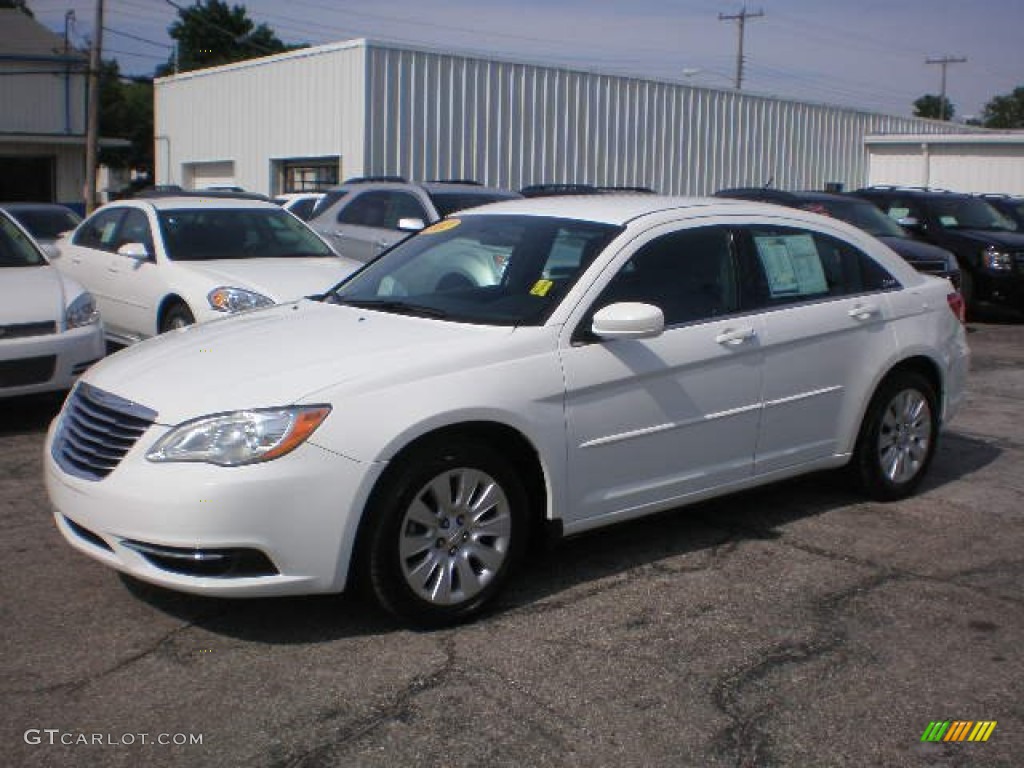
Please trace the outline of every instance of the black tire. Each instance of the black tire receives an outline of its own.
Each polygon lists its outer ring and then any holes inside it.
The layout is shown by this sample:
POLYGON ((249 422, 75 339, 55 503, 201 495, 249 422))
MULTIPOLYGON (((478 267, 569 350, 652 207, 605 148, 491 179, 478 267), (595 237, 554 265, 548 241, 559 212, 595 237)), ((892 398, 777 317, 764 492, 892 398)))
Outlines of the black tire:
POLYGON ((881 383, 874 395, 864 417, 851 466, 861 487, 867 495, 878 500, 887 501, 905 498, 914 492, 926 473, 936 450, 939 432, 939 421, 937 397, 929 381, 918 373, 906 371, 892 374, 881 383))
POLYGON ((513 465, 487 445, 474 440, 452 439, 427 443, 408 455, 381 480, 384 484, 374 496, 360 546, 361 580, 382 607, 401 620, 426 628, 451 625, 475 617, 501 589, 524 548, 528 533, 527 495, 513 465))
POLYGON ((974 279, 971 273, 965 269, 961 269, 961 278, 959 290, 964 302, 965 308, 965 317, 972 320, 977 313, 977 303, 974 279))
POLYGON ((160 333, 165 333, 171 330, 191 325, 195 323, 195 318, 188 306, 181 302, 174 302, 165 311, 160 323, 160 333))

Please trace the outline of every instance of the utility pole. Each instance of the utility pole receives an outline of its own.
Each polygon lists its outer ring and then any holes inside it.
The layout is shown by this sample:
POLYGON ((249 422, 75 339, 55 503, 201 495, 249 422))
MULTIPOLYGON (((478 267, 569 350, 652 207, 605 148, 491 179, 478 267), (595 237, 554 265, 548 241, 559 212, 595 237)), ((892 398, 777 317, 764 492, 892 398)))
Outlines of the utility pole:
POLYGON ((946 96, 947 88, 947 68, 949 64, 966 63, 968 58, 962 57, 958 58, 949 56, 935 59, 930 58, 926 59, 926 64, 936 64, 941 66, 940 116, 941 120, 949 120, 946 116, 947 112, 946 108, 947 104, 946 96))
POLYGON ((99 135, 99 94, 100 72, 102 61, 102 41, 104 0, 95 0, 96 4, 95 17, 90 57, 88 84, 88 109, 86 135, 86 159, 85 208, 88 215, 96 208, 96 193, 99 135))
POLYGON ((740 13, 731 15, 719 14, 719 21, 725 21, 736 20, 738 23, 738 47, 736 67, 735 86, 736 90, 741 90, 743 78, 744 60, 744 47, 745 23, 748 18, 756 18, 764 16, 763 10, 760 10, 755 13, 749 13, 744 5, 740 13))

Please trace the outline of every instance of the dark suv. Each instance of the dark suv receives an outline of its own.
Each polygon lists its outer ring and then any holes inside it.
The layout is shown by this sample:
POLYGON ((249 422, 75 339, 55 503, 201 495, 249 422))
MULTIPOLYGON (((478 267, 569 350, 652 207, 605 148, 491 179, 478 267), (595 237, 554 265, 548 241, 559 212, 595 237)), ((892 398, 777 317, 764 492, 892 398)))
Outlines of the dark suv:
POLYGON ((982 194, 980 196, 1001 213, 1013 222, 1017 231, 1024 232, 1024 196, 1009 195, 1003 194, 982 194))
POLYGON ((919 188, 869 187, 853 193, 873 203, 917 237, 951 251, 955 254, 962 272, 961 290, 969 311, 975 310, 982 301, 1024 311, 1024 233, 1015 231, 1012 223, 982 198, 965 194, 919 188))
POLYGON ((955 256, 949 250, 915 240, 900 226, 867 201, 847 195, 808 191, 792 192, 768 188, 734 188, 717 191, 714 196, 766 202, 807 210, 836 218, 861 229, 879 239, 919 271, 950 279, 955 287, 960 288, 961 276, 955 256))
POLYGON ((312 213, 308 224, 322 236, 332 243, 341 255, 365 262, 419 230, 457 211, 503 200, 521 197, 516 192, 483 186, 473 181, 451 181, 409 182, 399 177, 360 177, 347 180, 339 187, 328 191, 312 213))

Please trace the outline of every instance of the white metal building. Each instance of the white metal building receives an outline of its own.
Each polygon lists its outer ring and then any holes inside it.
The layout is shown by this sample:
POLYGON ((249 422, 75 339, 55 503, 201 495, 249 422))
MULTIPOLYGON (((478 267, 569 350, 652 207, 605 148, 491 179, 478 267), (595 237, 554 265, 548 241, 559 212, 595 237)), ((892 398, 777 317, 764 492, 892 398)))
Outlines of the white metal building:
POLYGON ((547 182, 650 187, 671 194, 708 194, 722 187, 771 184, 780 188, 819 188, 829 183, 858 188, 869 181, 865 136, 896 133, 935 134, 964 129, 960 126, 704 87, 354 40, 158 79, 155 87, 156 183, 199 188, 215 183, 231 183, 270 194, 327 186, 352 175, 400 175, 412 179, 473 179, 506 189, 547 182))
POLYGON ((973 193, 1000 193, 1024 195, 1024 131, 999 133, 935 135, 867 136, 866 141, 870 157, 869 178, 871 184, 933 187, 973 193))

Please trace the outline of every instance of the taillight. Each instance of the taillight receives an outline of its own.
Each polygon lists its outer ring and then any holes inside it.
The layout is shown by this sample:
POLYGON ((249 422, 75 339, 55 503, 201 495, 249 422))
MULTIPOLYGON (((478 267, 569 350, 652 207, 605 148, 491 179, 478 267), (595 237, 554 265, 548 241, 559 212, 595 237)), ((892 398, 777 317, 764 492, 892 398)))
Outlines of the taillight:
POLYGON ((961 323, 964 324, 966 320, 966 305, 962 295, 959 291, 955 291, 947 295, 947 301, 950 309, 961 323))

